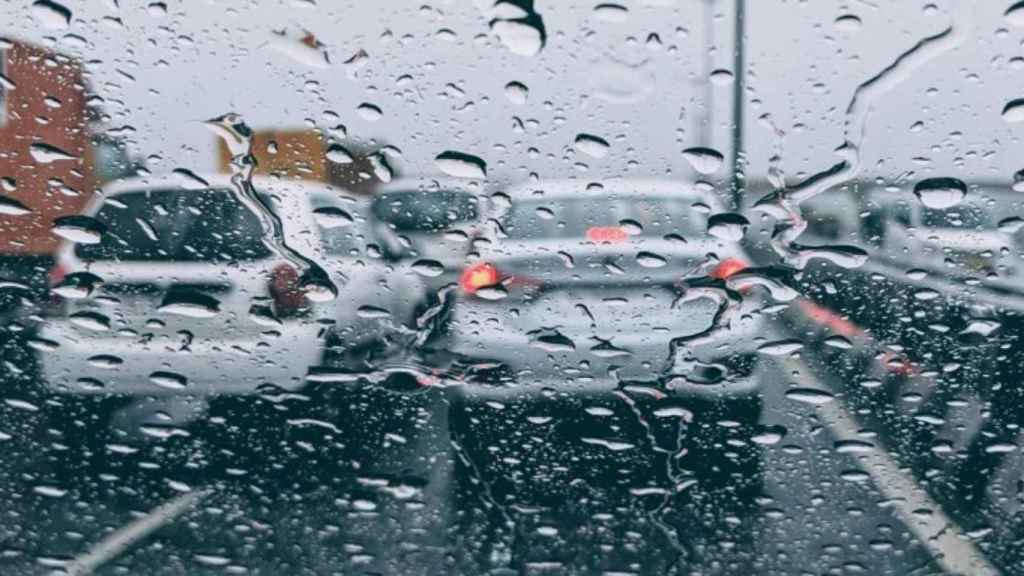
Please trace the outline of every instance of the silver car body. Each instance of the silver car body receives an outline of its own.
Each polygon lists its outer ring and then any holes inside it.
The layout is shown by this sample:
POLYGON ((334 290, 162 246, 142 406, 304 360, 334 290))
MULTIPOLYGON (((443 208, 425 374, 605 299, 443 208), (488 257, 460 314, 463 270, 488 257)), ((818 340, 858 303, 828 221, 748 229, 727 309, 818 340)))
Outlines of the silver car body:
MULTIPOLYGON (((765 318, 758 310, 763 301, 750 295, 741 304, 723 302, 720 290, 682 287, 684 279, 704 277, 722 260, 751 262, 738 242, 714 237, 707 233, 707 216, 725 210, 712 191, 701 191, 686 182, 611 180, 595 191, 581 181, 550 182, 510 189, 511 206, 492 215, 501 225, 498 234, 479 244, 479 262, 491 264, 504 279, 498 293, 481 297, 460 292, 452 310, 448 347, 459 356, 502 365, 515 373, 515 381, 506 386, 462 386, 468 395, 491 397, 513 396, 547 387, 576 390, 582 393, 608 391, 628 380, 652 380, 676 373, 685 359, 710 364, 727 357, 753 356, 766 335, 765 318), (728 307, 716 328, 711 327, 722 304, 728 307), (677 339, 679 344, 673 355, 670 342, 677 339), (611 230, 611 240, 599 238, 611 230)), ((679 377, 671 380, 680 393, 709 397, 747 395, 757 391, 759 376, 753 373, 700 384, 679 377)))
MULTIPOLYGON (((63 244, 56 264, 68 274, 88 270, 104 282, 90 297, 69 300, 67 315, 43 321, 38 336, 57 348, 41 355, 42 374, 47 386, 58 392, 200 397, 208 395, 255 393, 267 384, 290 390, 302 387, 308 367, 319 364, 325 330, 332 329, 352 345, 379 337, 391 325, 412 323, 413 306, 424 288, 416 274, 392 270, 388 264, 365 255, 367 202, 321 183, 257 178, 253 186, 269 198, 282 221, 286 244, 323 267, 338 288, 338 297, 328 302, 309 302, 310 313, 278 320, 253 312, 253 305, 269 305, 268 282, 275 269, 287 261, 269 252, 265 257, 242 261, 185 261, 173 259, 153 261, 84 260, 78 256, 75 242, 63 244), (179 314, 160 306, 164 292, 181 284, 211 291, 219 303, 219 312, 206 318, 179 314), (335 218, 328 229, 318 223, 314 208, 333 207, 351 216, 351 220, 335 218), (94 321, 97 313, 109 319, 108 328, 94 321), (341 243, 324 241, 327 234, 341 243)), ((182 190, 181 179, 150 177, 114 182, 84 212, 95 216, 103 205, 129 194, 155 190, 182 190)), ((208 178, 218 193, 232 194, 229 181, 224 177, 208 178)))

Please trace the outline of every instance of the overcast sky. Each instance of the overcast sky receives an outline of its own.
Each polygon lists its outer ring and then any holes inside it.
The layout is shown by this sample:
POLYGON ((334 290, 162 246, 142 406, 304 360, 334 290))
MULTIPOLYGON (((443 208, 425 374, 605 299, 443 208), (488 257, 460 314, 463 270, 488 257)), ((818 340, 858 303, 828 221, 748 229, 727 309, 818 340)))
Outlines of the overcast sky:
MULTIPOLYGON (((349 140, 387 142, 400 148, 406 173, 435 172, 434 156, 448 149, 482 156, 494 178, 634 175, 696 177, 680 153, 691 146, 713 146, 728 156, 732 87, 724 74, 711 81, 713 69, 732 69, 732 1, 672 0, 621 1, 628 11, 594 10, 600 1, 535 0, 547 32, 547 45, 535 56, 515 55, 488 26, 487 0, 391 1, 280 0, 255 3, 212 0, 167 1, 167 13, 141 2, 90 0, 65 3, 74 15, 66 28, 44 28, 54 20, 22 0, 0 4, 6 35, 54 45, 87 61, 95 91, 105 99, 111 127, 131 126, 134 152, 162 157, 156 172, 183 166, 202 172, 216 167, 213 136, 199 121, 231 111, 239 112, 255 127, 347 126, 349 140), (612 144, 607 156, 595 159, 573 150, 572 141, 581 132, 600 136, 612 144), (302 50, 298 37, 310 30, 324 46, 329 64, 302 50), (503 87, 514 80, 530 87, 526 104, 511 103, 503 87), (365 118, 357 109, 370 102, 384 113, 377 121, 365 118), (345 63, 362 49, 369 55, 362 67, 345 63)), ((1008 181, 1021 166, 1019 147, 1024 123, 1009 124, 1000 116, 1005 103, 1024 94, 1021 40, 1024 32, 1003 18, 1007 2, 976 2, 972 23, 954 2, 929 2, 748 0, 747 35, 746 148, 752 178, 765 174, 770 156, 781 151, 781 169, 794 180, 838 162, 834 150, 843 142, 845 111, 856 88, 922 40, 959 21, 970 36, 904 76, 870 107, 862 154, 863 175, 893 180, 940 175, 1008 181)))

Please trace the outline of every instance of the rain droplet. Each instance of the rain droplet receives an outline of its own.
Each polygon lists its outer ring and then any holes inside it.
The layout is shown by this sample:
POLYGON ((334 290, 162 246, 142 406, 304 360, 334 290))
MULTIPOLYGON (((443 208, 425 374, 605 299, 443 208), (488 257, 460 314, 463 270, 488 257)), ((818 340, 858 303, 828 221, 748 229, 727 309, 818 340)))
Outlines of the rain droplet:
POLYGON ((314 218, 318 225, 325 229, 330 229, 348 226, 352 224, 354 220, 352 216, 347 212, 340 208, 332 206, 327 206, 314 209, 313 213, 314 218))
POLYGON ((0 196, 0 215, 20 216, 29 214, 33 211, 17 200, 4 196, 0 196))
POLYGON ((1004 15, 1005 18, 1008 23, 1016 27, 1024 27, 1024 2, 1017 2, 1007 9, 1004 15))
POLYGON ((43 143, 39 143, 30 145, 29 152, 34 161, 40 164, 47 164, 58 161, 76 160, 77 157, 57 147, 43 143))
POLYGON ((81 311, 70 314, 69 318, 70 322, 78 326, 95 331, 106 331, 110 329, 110 321, 108 317, 97 312, 87 311, 81 311))
POLYGON ((828 403, 834 400, 834 395, 830 392, 824 390, 809 388, 794 388, 787 391, 785 395, 788 399, 799 402, 815 405, 820 405, 828 403))
POLYGON ((177 373, 166 371, 159 371, 149 374, 149 380, 154 384, 163 388, 175 390, 181 390, 187 388, 187 378, 177 373))
POLYGON ((574 148, 578 151, 594 158, 603 158, 608 154, 610 147, 609 143, 605 140, 597 136, 581 133, 576 138, 574 142, 574 148))
POLYGON ((209 188, 210 185, 208 181, 186 168, 177 168, 171 171, 181 183, 182 187, 188 190, 199 190, 209 188))
POLYGON ((840 349, 849 349, 853 347, 853 345, 851 341, 845 337, 840 335, 835 335, 829 337, 824 340, 824 343, 829 346, 840 349))
POLYGON ((639 265, 646 268, 659 268, 664 266, 669 262, 665 257, 652 252, 642 251, 637 254, 636 259, 639 265))
POLYGON ((46 497, 55 498, 62 498, 67 494, 67 490, 54 486, 44 485, 41 485, 33 487, 33 492, 46 497))
POLYGON ((445 151, 436 157, 435 161, 438 168, 444 173, 453 177, 479 179, 486 178, 486 163, 478 157, 460 152, 452 151, 445 151))
POLYGON ((716 150, 704 147, 692 147, 683 151, 683 155, 694 170, 702 174, 711 174, 718 171, 722 166, 724 159, 723 155, 716 150))
POLYGON ((555 330, 549 329, 544 329, 533 331, 528 333, 530 346, 549 352, 570 352, 576 349, 574 342, 569 338, 555 330))
POLYGON ((914 193, 925 206, 935 209, 947 209, 957 205, 962 201, 967 192, 967 185, 962 181, 955 178, 939 177, 941 178, 929 178, 916 183, 914 193))
POLYGON ((362 305, 357 310, 357 316, 366 319, 383 319, 391 317, 391 313, 387 309, 370 305, 362 305))
POLYGON ((508 293, 504 286, 500 285, 497 285, 481 288, 476 291, 474 295, 486 300, 500 300, 507 297, 508 293))
POLYGON ((916 290, 913 294, 914 299, 921 301, 931 301, 937 299, 942 295, 939 292, 934 290, 925 288, 925 289, 916 290))
POLYGON ((1006 122, 1013 123, 1024 121, 1024 98, 1019 98, 1011 101, 1006 104, 1002 112, 1002 117, 1006 122))
POLYGON ((998 228, 1001 232, 1010 233, 1015 233, 1024 227, 1024 219, 1016 216, 1005 218, 998 222, 998 228))
POLYGON ((736 213, 723 213, 712 215, 708 220, 708 233, 717 238, 728 241, 738 241, 742 239, 749 224, 748 218, 736 213))
POLYGON ((596 18, 603 21, 617 23, 624 22, 627 18, 629 13, 626 7, 618 4, 608 3, 603 3, 594 7, 594 14, 596 18))
POLYGON ((51 0, 37 0, 32 5, 32 12, 35 19, 44 27, 50 29, 62 29, 67 28, 70 23, 72 13, 68 8, 58 3, 51 0))
POLYGON ((519 82, 514 81, 507 83, 504 89, 506 97, 512 104, 521 105, 527 103, 529 91, 527 86, 519 82))
POLYGON ((786 436, 787 432, 786 427, 779 425, 769 425, 771 426, 766 426, 757 434, 751 437, 751 441, 757 444, 764 445, 774 445, 781 441, 786 436))
POLYGON ((52 288, 52 292, 62 297, 70 299, 81 299, 89 297, 103 282, 99 276, 89 272, 77 272, 65 276, 57 285, 52 288))
POLYGON ((380 107, 370 103, 362 103, 357 107, 357 111, 363 119, 369 122, 374 122, 380 119, 384 115, 380 107))
POLYGON ((544 28, 542 23, 538 17, 515 20, 496 20, 491 23, 491 29, 499 38, 504 45, 514 54, 525 56, 534 56, 543 49, 546 39, 544 28))
POLYGON ((113 369, 120 366, 124 363, 122 358, 113 355, 105 354, 91 356, 87 361, 93 366, 108 369, 113 369))
POLYGON ((273 32, 274 37, 269 44, 271 48, 287 56, 298 63, 317 69, 327 69, 330 65, 329 58, 323 44, 318 41, 312 33, 305 31, 298 33, 292 33, 286 29, 273 32))
POLYGON ((158 312, 199 319, 215 317, 219 312, 219 301, 211 296, 197 292, 182 290, 176 290, 168 292, 158 309, 158 312))
POLYGON ((411 269, 415 272, 426 277, 437 277, 444 273, 445 269, 442 263, 436 260, 423 259, 415 261, 411 266, 411 269))
POLYGON ((95 244, 100 242, 103 235, 106 231, 106 226, 94 218, 82 215, 72 215, 55 218, 52 228, 54 234, 70 241, 82 244, 95 244))
POLYGON ((326 157, 330 162, 337 164, 348 164, 353 162, 353 158, 346 148, 338 144, 332 144, 327 148, 326 157))
POLYGON ((862 21, 858 16, 851 14, 846 14, 838 17, 834 22, 835 27, 838 31, 846 33, 856 33, 862 28, 862 21))
POLYGON ((802 349, 804 345, 801 341, 793 339, 786 339, 764 344, 758 347, 757 351, 768 355, 777 356, 785 356, 802 349))
POLYGON ((734 75, 730 70, 724 69, 714 69, 710 75, 710 79, 713 84, 717 86, 725 86, 731 84, 734 80, 734 75))

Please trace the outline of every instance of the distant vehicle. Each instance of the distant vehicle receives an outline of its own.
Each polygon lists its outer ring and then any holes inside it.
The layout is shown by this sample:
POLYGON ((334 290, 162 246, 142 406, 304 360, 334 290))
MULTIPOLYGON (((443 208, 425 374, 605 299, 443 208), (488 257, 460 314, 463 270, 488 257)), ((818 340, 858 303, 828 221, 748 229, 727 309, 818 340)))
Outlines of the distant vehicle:
POLYGON ((866 188, 854 192, 843 190, 827 191, 800 206, 808 219, 808 228, 799 240, 810 244, 821 243, 855 244, 867 249, 873 265, 900 269, 900 279, 910 270, 918 270, 935 282, 954 280, 960 286, 964 280, 1001 292, 1022 294, 1020 280, 1024 270, 1017 254, 1024 245, 1024 205, 1019 192, 1011 191, 1009 183, 983 183, 969 186, 962 200, 948 207, 929 207, 908 188, 898 189, 866 188))
POLYGON ((437 285, 454 280, 464 265, 473 242, 482 232, 484 210, 481 206, 480 191, 468 188, 464 180, 446 178, 440 179, 424 177, 399 180, 381 187, 372 200, 375 233, 383 248, 392 258, 439 264, 437 285))
POLYGON ((589 187, 582 181, 561 181, 521 186, 508 191, 511 206, 494 216, 500 231, 481 246, 478 259, 463 270, 444 345, 463 365, 464 383, 455 389, 460 400, 451 420, 462 447, 489 461, 481 469, 494 469, 498 484, 572 482, 601 470, 637 490, 673 490, 672 486, 639 484, 667 481, 662 464, 645 463, 656 471, 639 472, 629 461, 660 458, 661 450, 649 446, 648 434, 654 434, 668 451, 685 437, 691 449, 723 463, 718 472, 740 476, 739 487, 759 477, 757 454, 748 440, 762 412, 759 392, 766 364, 756 351, 770 336, 756 288, 747 294, 739 309, 717 329, 710 330, 721 309, 713 287, 707 294, 686 284, 695 279, 725 282, 748 268, 749 258, 737 240, 723 240, 708 233, 709 217, 725 210, 713 192, 703 192, 684 182, 616 180, 589 187), (536 456, 522 446, 531 433, 545 438, 545 454, 561 445, 560 457, 532 467, 536 456), (563 462, 565 470, 549 466, 552 461, 563 462))
POLYGON ((134 425, 159 419, 166 425, 178 425, 201 414, 205 397, 256 393, 268 386, 291 391, 302 387, 308 367, 320 363, 325 339, 350 349, 367 345, 395 326, 411 324, 414 305, 422 290, 415 274, 399 274, 366 254, 366 203, 321 183, 257 178, 253 185, 281 219, 286 243, 324 268, 340 291, 333 301, 319 302, 309 299, 299 282, 299 269, 267 248, 259 218, 239 201, 225 176, 208 178, 210 185, 183 187, 180 179, 142 178, 112 183, 85 211, 106 229, 97 237, 81 236, 62 245, 52 275, 53 298, 35 344, 45 350, 40 361, 44 384, 60 395, 116 397, 122 399, 134 425))

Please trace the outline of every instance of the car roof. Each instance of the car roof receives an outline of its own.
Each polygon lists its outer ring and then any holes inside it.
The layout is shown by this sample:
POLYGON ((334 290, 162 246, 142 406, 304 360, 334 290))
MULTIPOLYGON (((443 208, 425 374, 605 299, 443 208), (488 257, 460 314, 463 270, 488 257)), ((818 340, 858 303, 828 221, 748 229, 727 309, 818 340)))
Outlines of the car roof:
POLYGON ((706 203, 715 211, 724 210, 724 203, 714 190, 702 190, 695 183, 683 180, 655 179, 603 179, 598 181, 590 180, 558 180, 542 181, 535 183, 522 183, 508 187, 505 191, 513 201, 522 200, 538 200, 591 199, 603 196, 615 196, 619 198, 641 197, 690 199, 706 203), (588 189, 593 183, 603 187, 603 191, 597 192, 588 189))

